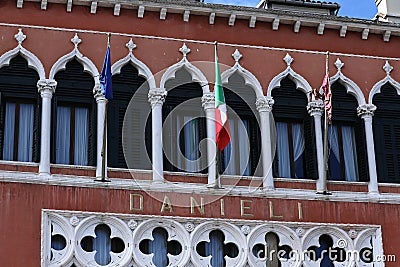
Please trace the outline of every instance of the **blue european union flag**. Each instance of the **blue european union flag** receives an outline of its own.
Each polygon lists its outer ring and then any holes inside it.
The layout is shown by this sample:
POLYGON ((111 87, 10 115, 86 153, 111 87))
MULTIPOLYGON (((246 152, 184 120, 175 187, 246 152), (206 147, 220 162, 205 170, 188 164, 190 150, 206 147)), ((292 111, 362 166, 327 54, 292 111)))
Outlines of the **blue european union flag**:
POLYGON ((107 99, 111 99, 113 98, 112 87, 112 78, 111 67, 110 50, 110 46, 108 46, 104 60, 102 71, 99 77, 101 89, 103 94, 106 98, 107 99))

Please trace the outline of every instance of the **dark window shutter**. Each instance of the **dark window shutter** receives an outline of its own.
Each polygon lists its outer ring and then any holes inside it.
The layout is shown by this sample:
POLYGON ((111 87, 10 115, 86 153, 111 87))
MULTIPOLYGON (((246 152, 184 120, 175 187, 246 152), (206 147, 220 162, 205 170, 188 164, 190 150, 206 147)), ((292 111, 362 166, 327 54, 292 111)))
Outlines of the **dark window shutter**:
POLYGON ((318 179, 318 173, 316 147, 315 140, 316 136, 315 135, 315 131, 314 120, 312 116, 309 116, 304 119, 304 127, 305 149, 305 154, 304 152, 305 157, 305 161, 306 178, 311 179, 318 179))
POLYGON ((32 156, 33 162, 39 162, 40 160, 40 152, 41 132, 41 125, 42 103, 41 98, 38 94, 37 100, 34 111, 33 135, 33 139, 32 156))
POLYGON ((256 120, 250 120, 249 125, 250 148, 251 158, 250 156, 251 163, 250 161, 251 167, 251 174, 254 174, 259 176, 263 175, 257 170, 257 168, 259 164, 261 153, 261 136, 260 131, 258 125, 258 121, 256 120))
POLYGON ((91 166, 96 166, 97 152, 97 107, 95 102, 93 101, 90 109, 89 110, 89 121, 88 142, 88 165, 91 166))
POLYGON ((400 183, 400 123, 399 119, 400 113, 400 96, 398 96, 395 88, 389 83, 387 83, 381 87, 381 92, 373 97, 373 102, 377 107, 373 120, 374 132, 375 152, 378 181, 385 183, 400 183))
POLYGON ((52 104, 51 119, 51 129, 56 129, 51 131, 51 140, 50 159, 52 163, 56 162, 56 140, 57 114, 58 97, 55 95, 54 94, 52 98, 53 102, 52 104))
POLYGON ((2 160, 3 156, 3 149, 4 135, 5 117, 5 102, 2 96, 2 93, 0 92, 0 129, 0 157, 2 160))
POLYGON ((365 135, 365 126, 363 121, 360 117, 356 122, 355 127, 356 149, 357 155, 358 171, 359 177, 359 181, 365 182, 369 181, 368 161, 367 156, 366 136, 365 135))
MULTIPOLYGON (((162 110, 163 120, 163 129, 164 127, 169 130, 167 131, 163 131, 163 139, 166 140, 170 140, 170 142, 172 142, 174 137, 173 130, 175 129, 169 129, 169 125, 165 125, 164 122, 166 118, 167 118, 169 114, 173 109, 174 108, 172 105, 168 105, 168 103, 164 103, 162 110)), ((169 171, 176 171, 177 169, 168 159, 164 152, 163 160, 164 170, 169 171)))
POLYGON ((400 131, 400 125, 396 125, 396 122, 391 119, 378 119, 374 124, 374 128, 375 146, 377 167, 378 177, 378 182, 384 182, 393 183, 399 182, 399 178, 400 172, 399 168, 400 152, 400 137, 397 131, 400 131))
POLYGON ((119 115, 117 111, 118 111, 119 107, 118 102, 111 104, 111 102, 110 101, 108 105, 107 103, 107 149, 108 159, 107 157, 109 167, 123 167, 118 164, 118 157, 115 153, 115 148, 119 145, 118 141, 118 137, 121 133, 120 134, 118 115, 119 115))
MULTIPOLYGON (((199 140, 203 140, 203 139, 207 138, 206 127, 206 121, 205 117, 202 117, 197 119, 199 124, 199 132, 200 132, 199 136, 200 136, 199 140)), ((201 173, 208 173, 208 168, 203 169, 205 170, 201 170, 201 173)), ((206 162, 201 162, 201 166, 207 166, 206 162)), ((207 161, 207 157, 203 155, 203 159, 206 161, 207 161)), ((203 151, 206 151, 206 148, 204 148, 205 150, 203 151)))
POLYGON ((113 98, 109 103, 108 111, 110 112, 108 119, 108 166, 120 168, 148 168, 148 166, 144 166, 144 162, 142 158, 146 152, 141 150, 141 142, 143 142, 141 132, 145 132, 145 128, 142 115, 145 112, 135 102, 135 107, 131 107, 128 111, 129 103, 135 94, 135 101, 147 101, 147 92, 144 100, 142 95, 144 91, 148 92, 148 85, 145 79, 139 76, 138 70, 131 64, 127 64, 121 68, 120 73, 113 76, 113 98), (127 115, 128 123, 124 126, 128 128, 124 131, 127 133, 123 141, 123 134, 124 120, 127 115), (136 91, 140 88, 140 92, 136 91))
POLYGON ((152 114, 151 112, 148 114, 149 116, 146 121, 145 132, 145 143, 147 154, 151 162, 152 160, 152 114))

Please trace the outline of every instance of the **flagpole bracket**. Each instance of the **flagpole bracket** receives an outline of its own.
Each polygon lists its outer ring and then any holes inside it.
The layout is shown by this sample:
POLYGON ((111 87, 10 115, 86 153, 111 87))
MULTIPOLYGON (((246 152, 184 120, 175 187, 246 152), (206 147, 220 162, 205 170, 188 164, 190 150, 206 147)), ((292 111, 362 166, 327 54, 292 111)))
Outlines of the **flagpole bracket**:
POLYGON ((95 178, 94 181, 97 182, 111 182, 111 180, 104 177, 97 177, 99 178, 95 178))
POLYGON ((328 191, 317 191, 316 194, 321 195, 332 195, 332 193, 328 191))

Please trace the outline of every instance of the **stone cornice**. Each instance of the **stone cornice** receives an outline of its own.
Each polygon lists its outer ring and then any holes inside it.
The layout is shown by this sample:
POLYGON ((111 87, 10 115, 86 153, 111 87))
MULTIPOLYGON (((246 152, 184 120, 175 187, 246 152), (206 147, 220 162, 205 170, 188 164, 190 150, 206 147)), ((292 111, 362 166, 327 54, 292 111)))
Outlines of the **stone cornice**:
MULTIPOLYGON (((114 189, 127 190, 134 190, 160 192, 194 193, 201 194, 236 196, 242 196, 250 193, 252 197, 257 197, 277 199, 281 198, 288 199, 304 200, 325 201, 348 202, 374 203, 393 204, 400 204, 399 194, 389 193, 382 193, 372 194, 361 192, 333 191, 331 195, 319 195, 313 190, 278 188, 274 190, 265 191, 243 186, 238 186, 221 189, 206 188, 206 185, 199 184, 179 183, 152 183, 151 181, 113 178, 111 183, 106 184, 95 182, 89 177, 82 177, 66 175, 54 175, 43 176, 36 174, 18 172, 0 171, 0 182, 8 182, 59 186, 114 189)), ((399 186, 394 184, 394 187, 399 186)))
MULTIPOLYGON (((206 16, 210 17, 209 23, 214 25, 215 17, 230 17, 234 16, 236 20, 248 20, 251 28, 256 27, 256 22, 260 21, 273 23, 279 21, 280 24, 284 24, 295 25, 294 32, 299 32, 299 26, 304 27, 311 27, 316 28, 316 34, 323 24, 325 29, 334 29, 338 31, 338 36, 345 38, 346 35, 344 31, 360 32, 360 37, 364 40, 368 39, 368 34, 380 34, 385 42, 389 42, 391 36, 400 36, 400 29, 399 24, 343 17, 312 14, 273 10, 268 10, 259 8, 236 6, 205 3, 193 2, 182 2, 163 0, 140 1, 132 0, 123 0, 119 1, 103 0, 96 1, 96 8, 93 8, 92 1, 86 0, 74 0, 72 5, 89 6, 90 8, 89 12, 96 13, 97 7, 104 7, 113 8, 115 17, 120 15, 120 9, 137 9, 139 18, 146 16, 146 12, 160 12, 160 19, 168 19, 167 13, 182 14, 182 20, 185 24, 189 21, 188 14, 206 16)), ((42 10, 47 10, 47 3, 52 3, 65 4, 68 12, 73 12, 73 9, 68 8, 71 3, 69 0, 24 0, 32 2, 40 2, 42 10)), ((23 1, 21 0, 17 6, 19 8, 23 8, 23 1)), ((235 26, 231 22, 230 26, 235 26)), ((319 34, 324 34, 320 30, 319 34)))

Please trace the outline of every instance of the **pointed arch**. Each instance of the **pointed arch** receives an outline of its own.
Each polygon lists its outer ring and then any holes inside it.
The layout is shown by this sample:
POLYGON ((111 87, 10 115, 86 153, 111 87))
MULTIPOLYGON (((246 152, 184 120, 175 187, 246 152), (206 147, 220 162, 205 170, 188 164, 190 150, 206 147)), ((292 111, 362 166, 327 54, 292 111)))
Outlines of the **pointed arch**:
POLYGON ((4 66, 8 66, 10 64, 10 60, 15 57, 15 56, 20 55, 27 60, 28 64, 28 66, 32 68, 38 73, 40 80, 44 80, 45 78, 45 71, 43 65, 36 55, 35 55, 31 52, 23 47, 22 44, 18 44, 18 46, 2 55, 0 58, 0 69, 4 66))
POLYGON ((236 73, 244 79, 245 84, 249 86, 253 89, 255 93, 257 98, 262 97, 264 96, 261 84, 260 83, 253 73, 244 68, 237 62, 236 62, 234 66, 227 70, 223 72, 221 76, 223 84, 227 84, 230 77, 236 73))
POLYGON ((84 69, 84 72, 88 72, 93 78, 95 83, 95 86, 100 84, 99 79, 99 73, 96 67, 92 61, 88 58, 84 56, 83 55, 78 49, 76 46, 71 52, 61 57, 55 62, 50 71, 49 79, 54 79, 55 76, 57 72, 61 71, 66 69, 66 64, 73 59, 76 58, 79 63, 83 65, 84 69))
POLYGON ((162 76, 160 83, 160 88, 165 91, 165 84, 168 80, 173 79, 175 78, 176 72, 180 69, 184 68, 190 74, 192 78, 192 82, 195 82, 200 84, 202 88, 203 92, 203 95, 210 92, 210 91, 207 79, 200 69, 199 69, 188 61, 186 57, 183 57, 183 59, 177 63, 169 67, 162 76))
POLYGON ((138 71, 139 76, 140 76, 146 79, 149 85, 149 88, 152 89, 156 88, 156 86, 154 76, 150 69, 149 70, 148 66, 138 59, 133 55, 132 51, 130 51, 127 56, 119 60, 112 65, 111 69, 112 75, 115 75, 120 73, 121 72, 121 68, 127 64, 132 64, 138 71))
POLYGON ((306 79, 299 74, 294 71, 289 65, 284 71, 280 73, 272 79, 268 87, 267 97, 268 96, 272 96, 271 94, 273 89, 280 87, 280 84, 283 79, 287 77, 295 83, 297 89, 303 92, 307 95, 307 99, 309 99, 309 94, 311 93, 312 89, 306 79))
POLYGON ((397 94, 400 95, 400 83, 396 81, 388 74, 385 78, 377 82, 372 88, 370 92, 368 102, 369 104, 373 104, 373 98, 375 94, 377 94, 381 93, 381 89, 384 84, 389 83, 396 89, 397 94))
POLYGON ((359 86, 353 81, 347 77, 342 73, 340 69, 339 69, 337 73, 333 76, 330 79, 331 86, 334 82, 338 82, 345 87, 347 93, 353 95, 356 99, 358 103, 359 107, 361 105, 367 104, 366 103, 365 97, 359 86))

